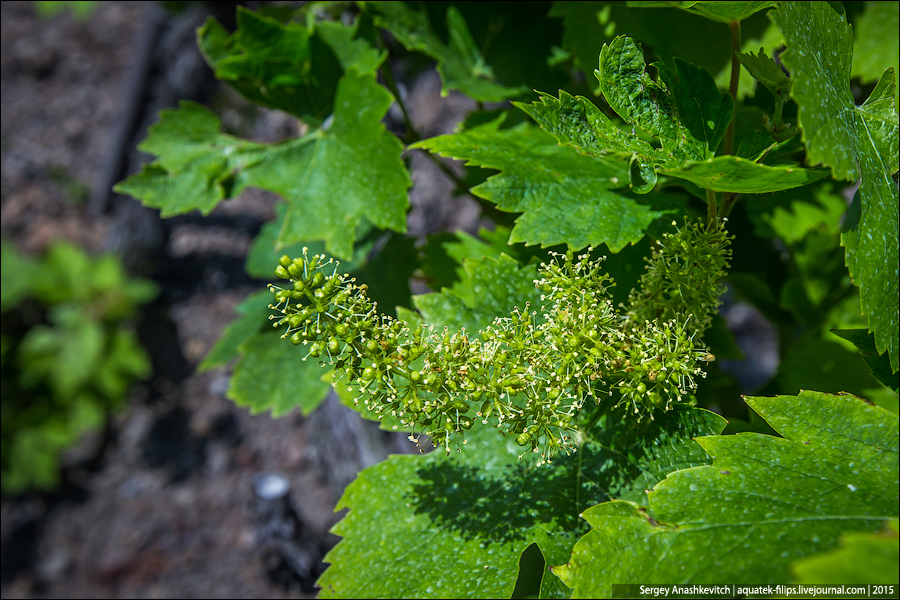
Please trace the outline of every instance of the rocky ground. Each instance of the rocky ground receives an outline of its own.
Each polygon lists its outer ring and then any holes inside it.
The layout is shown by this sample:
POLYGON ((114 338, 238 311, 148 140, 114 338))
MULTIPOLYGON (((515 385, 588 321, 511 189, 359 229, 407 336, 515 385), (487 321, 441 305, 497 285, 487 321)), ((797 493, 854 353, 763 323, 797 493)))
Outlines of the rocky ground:
MULTIPOLYGON (((334 400, 306 419, 298 413, 274 421, 267 414, 254 416, 225 398, 229 373, 226 368, 198 374, 193 371, 234 315, 234 307, 262 284, 243 275, 242 260, 259 225, 273 216, 274 197, 255 190, 224 204, 209 217, 190 216, 164 221, 130 200, 101 194, 118 160, 127 171, 137 169, 137 154, 125 146, 126 161, 113 153, 122 135, 122 119, 135 83, 134 69, 147 28, 161 15, 147 2, 104 2, 83 22, 66 13, 39 19, 30 1, 0 3, 2 30, 2 235, 28 254, 40 254, 54 239, 67 239, 92 252, 117 251, 131 267, 161 284, 161 296, 143 315, 142 339, 154 356, 155 376, 137 387, 107 432, 88 437, 66 457, 66 483, 58 493, 2 498, 2 597, 311 597, 323 552, 337 540, 326 531, 341 516, 332 511, 341 491, 358 469, 408 447, 363 423, 334 400), (290 487, 287 500, 262 500, 256 490, 271 473, 283 476, 290 487), (329 428, 341 436, 326 443, 310 436, 329 428)), ((296 134, 296 124, 282 114, 257 112, 208 81, 190 38, 206 14, 192 14, 165 21, 150 92, 138 119, 144 128, 162 107, 192 94, 218 106, 225 125, 244 129, 248 137, 267 142, 296 134)), ((439 228, 478 228, 476 204, 464 201, 449 208, 438 200, 448 197, 452 185, 428 160, 412 155, 413 189, 410 228, 415 234, 439 228)), ((426 136, 447 132, 470 107, 462 97, 440 98, 436 74, 407 83, 414 120, 426 136)))

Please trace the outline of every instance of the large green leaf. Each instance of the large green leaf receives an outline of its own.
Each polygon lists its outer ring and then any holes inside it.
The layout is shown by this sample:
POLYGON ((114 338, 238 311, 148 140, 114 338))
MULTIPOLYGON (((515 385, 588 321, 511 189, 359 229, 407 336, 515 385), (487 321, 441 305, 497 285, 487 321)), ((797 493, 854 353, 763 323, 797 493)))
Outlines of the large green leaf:
POLYGON ((852 396, 839 396, 807 391, 797 397, 745 398, 749 405, 785 438, 749 433, 701 438, 696 441, 713 457, 713 465, 682 470, 671 474, 650 492, 646 510, 633 502, 615 501, 592 507, 583 514, 593 529, 576 544, 568 564, 553 568, 574 591, 574 597, 610 597, 612 583, 648 583, 782 583, 788 581, 790 564, 796 559, 836 547, 842 533, 850 531, 876 531, 898 513, 898 417, 852 396))
POLYGON ((410 177, 400 157, 403 147, 393 134, 386 131, 381 121, 392 101, 391 95, 376 83, 374 73, 359 75, 352 68, 344 75, 338 88, 333 123, 303 138, 304 144, 294 147, 287 158, 291 167, 282 169, 255 169, 248 173, 247 184, 273 190, 289 200, 290 204, 278 242, 283 245, 305 240, 324 239, 329 252, 341 258, 350 259, 353 255, 356 228, 364 217, 376 227, 402 232, 406 231, 407 190, 411 185, 410 177))
POLYGON ((477 101, 500 101, 521 95, 526 89, 506 87, 496 81, 493 71, 485 62, 459 10, 451 5, 447 10, 447 25, 449 32, 449 44, 445 44, 433 30, 425 12, 417 12, 401 2, 369 2, 379 13, 375 18, 375 24, 389 31, 406 49, 420 51, 435 59, 443 82, 442 95, 446 96, 450 90, 458 90, 477 101))
MULTIPOLYGON (((861 82, 868 84, 879 80, 885 68, 889 67, 894 69, 895 73, 900 72, 900 18, 900 3, 893 1, 867 2, 867 8, 854 26, 855 40, 853 52, 852 76, 860 78, 861 82)), ((895 107, 898 101, 897 89, 895 89, 895 107)))
POLYGON ((626 164, 578 153, 570 146, 560 146, 552 136, 535 127, 523 124, 511 129, 500 130, 501 118, 489 123, 455 134, 428 139, 413 145, 481 167, 498 169, 502 172, 472 189, 472 193, 496 203, 500 210, 521 213, 510 236, 510 243, 522 242, 547 246, 564 243, 575 249, 605 243, 614 252, 641 239, 648 225, 664 213, 639 203, 634 195, 621 189, 627 183, 628 173, 626 164))
POLYGON ((339 62, 330 48, 302 25, 295 23, 284 24, 240 6, 237 9, 237 30, 231 35, 211 17, 198 31, 198 43, 208 62, 215 71, 216 77, 229 83, 244 96, 257 103, 287 112, 316 126, 332 111, 335 91, 342 70, 339 62))
POLYGON ((377 227, 406 231, 405 214, 408 205, 407 190, 412 183, 400 157, 402 145, 380 122, 391 102, 391 94, 376 84, 374 73, 360 75, 352 68, 342 79, 337 94, 337 106, 332 123, 303 137, 271 145, 259 144, 220 133, 220 121, 207 109, 191 102, 182 102, 179 110, 164 110, 139 149, 159 156, 155 161, 116 186, 117 191, 135 196, 148 205, 160 208, 164 217, 196 210, 207 214, 223 199, 237 196, 245 186, 255 186, 281 194, 290 204, 277 242, 283 246, 306 240, 324 240, 328 251, 342 258, 351 258, 358 225, 364 218, 377 227))
POLYGON ((723 419, 703 410, 672 411, 651 422, 628 426, 604 417, 577 452, 537 468, 531 458, 517 459, 523 449, 488 428, 472 433, 461 453, 436 451, 422 456, 395 456, 363 471, 347 489, 337 508, 350 508, 346 517, 332 530, 344 538, 325 558, 331 565, 318 581, 322 597, 397 597, 426 598, 509 597, 515 586, 520 555, 531 543, 537 543, 549 563, 565 560, 583 527, 577 514, 600 499, 624 494, 638 502, 646 502, 644 491, 674 469, 706 463, 705 457, 690 437, 722 430, 723 419))
MULTIPOLYGON (((516 104, 531 116, 545 130, 553 135, 562 144, 570 145, 580 153, 598 157, 630 158, 633 164, 645 165, 654 178, 656 172, 684 179, 719 192, 762 193, 799 187, 827 176, 827 171, 782 166, 772 167, 734 156, 722 156, 700 160, 678 159, 672 155, 653 148, 645 141, 618 128, 588 99, 580 96, 574 97, 561 90, 559 99, 543 94, 541 100, 530 105, 516 104)), ((694 150, 703 152, 700 141, 695 141, 694 150)), ((632 189, 639 179, 632 173, 632 189)))
POLYGON ((853 45, 852 32, 844 14, 838 12, 829 2, 786 2, 771 15, 783 32, 789 49, 781 56, 794 81, 792 95, 799 107, 799 119, 810 163, 826 163, 838 179, 861 180, 858 196, 846 220, 842 242, 846 249, 846 261, 854 281, 861 289, 862 305, 869 318, 869 327, 875 334, 878 351, 889 353, 893 370, 897 370, 900 357, 898 319, 898 189, 890 174, 898 170, 898 118, 894 102, 895 92, 894 71, 885 71, 867 101, 861 106, 856 105, 850 89, 850 77, 853 45))

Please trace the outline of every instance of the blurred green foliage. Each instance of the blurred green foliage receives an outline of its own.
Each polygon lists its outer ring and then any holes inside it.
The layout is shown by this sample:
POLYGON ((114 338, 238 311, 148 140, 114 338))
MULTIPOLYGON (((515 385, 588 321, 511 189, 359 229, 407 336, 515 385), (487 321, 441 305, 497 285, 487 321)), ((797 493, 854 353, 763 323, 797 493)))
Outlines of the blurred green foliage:
POLYGON ((31 488, 52 489, 59 481, 59 454, 79 439, 85 432, 103 426, 110 412, 120 407, 131 382, 150 375, 150 359, 139 345, 134 332, 124 326, 140 305, 157 295, 152 282, 128 278, 115 256, 91 258, 80 249, 65 242, 56 242, 39 261, 25 256, 4 240, 2 244, 2 293, 0 299, 2 318, 2 401, 2 436, 2 490, 11 494, 31 488))

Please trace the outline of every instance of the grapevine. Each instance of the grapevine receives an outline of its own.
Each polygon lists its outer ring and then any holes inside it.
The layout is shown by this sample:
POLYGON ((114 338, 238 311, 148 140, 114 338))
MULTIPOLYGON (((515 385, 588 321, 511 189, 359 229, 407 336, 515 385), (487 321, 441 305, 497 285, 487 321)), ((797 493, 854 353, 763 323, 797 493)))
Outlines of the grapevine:
MULTIPOLYGON (((631 295, 632 310, 621 315, 613 305, 608 290, 615 283, 601 268, 603 258, 592 259, 589 251, 577 256, 571 251, 541 265, 536 285, 542 292, 540 308, 516 308, 473 336, 464 329, 456 332, 422 325, 412 328, 405 322, 378 313, 377 305, 367 297, 366 288, 338 271, 338 262, 304 250, 301 258, 282 256, 275 274, 291 283, 289 288, 271 285, 276 302, 269 307, 280 312, 274 326, 286 328, 282 337, 309 349, 303 359, 318 358, 334 369, 334 385, 346 385, 367 408, 382 418, 388 414, 405 427, 429 436, 436 447, 466 444, 465 433, 477 423, 492 426, 549 462, 557 452, 574 452, 582 409, 589 399, 595 405, 605 398, 631 406, 638 419, 691 401, 697 377, 705 375, 699 365, 712 356, 700 346, 698 338, 710 323, 721 292, 719 281, 729 261, 728 236, 720 226, 711 230, 692 224, 665 236, 651 257, 639 291, 631 295), (651 315, 657 297, 668 298, 666 309, 651 315)), ((414 433, 409 438, 419 444, 420 438, 414 433)))

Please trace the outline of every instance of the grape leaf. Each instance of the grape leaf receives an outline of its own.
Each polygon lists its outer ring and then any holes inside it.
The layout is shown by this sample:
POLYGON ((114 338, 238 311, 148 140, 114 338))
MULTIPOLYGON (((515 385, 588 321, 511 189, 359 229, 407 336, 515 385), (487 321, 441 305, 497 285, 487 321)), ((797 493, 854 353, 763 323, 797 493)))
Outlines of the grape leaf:
MULTIPOLYGON (((900 72, 900 33, 900 3, 888 1, 867 2, 867 8, 854 26, 855 38, 851 76, 860 78, 861 82, 866 84, 878 81, 886 67, 893 68, 895 73, 900 72)), ((895 88, 895 107, 898 102, 898 88, 895 88)))
MULTIPOLYGON (((719 93, 712 78, 707 72, 679 59, 675 59, 675 73, 671 73, 664 63, 653 63, 659 73, 660 83, 654 82, 647 73, 642 51, 631 38, 620 36, 601 49, 599 68, 595 73, 604 97, 613 109, 627 122, 658 138, 663 146, 653 154, 668 157, 659 164, 677 165, 685 160, 702 160, 713 156, 732 114, 733 101, 727 93, 719 93)), ((651 157, 641 157, 644 164, 652 161, 651 157)))
POLYGON ((863 308, 869 318, 869 329, 874 332, 879 353, 888 351, 893 371, 897 371, 900 357, 898 318, 898 189, 890 174, 898 170, 898 118, 894 103, 895 89, 894 72, 890 69, 884 72, 872 93, 862 106, 855 105, 849 82, 853 43, 851 30, 845 16, 828 3, 786 2, 772 13, 772 18, 783 31, 788 48, 781 58, 791 72, 794 83, 792 95, 799 107, 799 120, 810 163, 824 163, 831 167, 834 177, 840 179, 861 180, 859 191, 845 223, 842 242, 846 249, 846 262, 855 283, 860 287, 863 308))
POLYGON ((900 373, 892 373, 888 356, 878 354, 873 335, 864 329, 849 329, 847 330, 832 330, 833 333, 853 343, 858 349, 860 354, 874 377, 897 394, 900 389, 900 373))
POLYGON ((114 187, 115 191, 136 197, 148 206, 161 209, 161 217, 167 217, 196 210, 207 215, 221 200, 235 196, 243 186, 242 179, 246 170, 261 163, 282 161, 286 151, 296 140, 268 146, 240 139, 220 132, 221 125, 219 119, 205 107, 189 101, 181 101, 178 109, 162 110, 156 123, 149 128, 147 137, 138 147, 141 151, 157 155, 157 159, 114 187))
POLYGON ((543 94, 540 101, 527 105, 516 104, 530 115, 546 131, 552 134, 560 143, 572 146, 580 153, 603 158, 636 158, 638 164, 651 170, 687 180, 719 192, 762 193, 794 188, 827 177, 828 171, 779 166, 774 167, 733 156, 721 156, 700 161, 688 160, 677 160, 671 155, 655 149, 635 135, 631 135, 619 129, 588 99, 580 96, 574 97, 561 90, 559 99, 543 94))
POLYGON ((403 146, 380 122, 392 102, 392 96, 376 83, 374 73, 360 75, 352 68, 342 77, 337 93, 333 123, 306 136, 286 153, 287 162, 278 169, 254 169, 247 173, 247 184, 272 190, 286 198, 290 203, 278 241, 283 246, 305 240, 324 239, 329 252, 340 258, 351 259, 356 228, 364 217, 377 227, 402 232, 406 231, 407 190, 411 185, 410 177, 400 157, 403 146))
POLYGON ((476 332, 491 324, 496 317, 507 317, 515 306, 524 310, 527 301, 535 309, 540 303, 540 292, 533 283, 538 278, 536 265, 520 266, 517 261, 504 254, 497 258, 486 256, 479 259, 469 258, 463 261, 464 279, 455 283, 453 288, 444 290, 440 293, 420 295, 413 298, 413 303, 422 314, 425 322, 436 327, 446 326, 455 329, 465 328, 468 332, 476 332))
POLYGON ((766 55, 764 47, 760 49, 758 54, 748 53, 741 53, 737 56, 744 67, 758 82, 763 84, 777 99, 788 99, 793 83, 790 78, 772 58, 766 55))
POLYGON ((898 417, 854 397, 803 391, 798 397, 744 398, 783 438, 751 433, 700 438, 696 441, 713 457, 713 465, 676 471, 650 491, 648 508, 620 500, 594 506, 583 513, 593 529, 576 544, 568 564, 552 569, 573 589, 576 597, 610 597, 613 583, 714 583, 723 581, 760 584, 787 582, 791 562, 801 557, 835 548, 842 532, 879 530, 898 510, 898 417))
POLYGON ((898 519, 889 519, 885 530, 868 533, 846 533, 841 536, 840 548, 800 559, 792 565, 796 583, 808 585, 828 585, 837 582, 852 585, 900 584, 898 541, 898 519))
POLYGON ((648 224, 665 213, 638 203, 634 195, 620 189, 627 181, 628 173, 624 164, 578 153, 570 147, 558 145, 552 136, 525 123, 510 129, 500 130, 501 118, 460 133, 432 138, 413 145, 481 167, 498 169, 502 172, 470 190, 473 194, 496 203, 500 210, 523 213, 517 219, 509 239, 510 243, 522 242, 547 246, 564 243, 575 249, 605 243, 613 253, 641 239, 648 224))
POLYGON ((334 96, 342 70, 338 59, 327 45, 299 23, 284 24, 238 5, 237 12, 237 30, 231 35, 211 17, 198 31, 198 43, 207 61, 214 70, 217 78, 226 81, 249 100, 273 108, 282 110, 316 126, 332 111, 334 96))
POLYGON ((445 97, 450 90, 458 90, 475 100, 487 102, 504 100, 518 96, 527 89, 519 87, 513 88, 504 86, 497 81, 491 68, 485 62, 459 10, 451 5, 447 10, 447 22, 450 39, 447 46, 432 29, 425 11, 418 12, 399 2, 369 2, 379 13, 374 20, 377 26, 387 30, 408 50, 418 50, 437 60, 437 68, 443 82, 441 94, 445 97))
POLYGON ((800 187, 827 177, 829 173, 826 169, 808 169, 784 166, 770 166, 735 156, 720 156, 701 162, 689 161, 674 169, 662 168, 659 173, 687 180, 699 186, 721 192, 759 194, 784 190, 800 187))
POLYGON ((344 71, 355 68, 360 75, 376 71, 387 57, 387 50, 379 51, 371 46, 365 39, 355 38, 359 25, 359 18, 353 24, 348 26, 338 21, 321 21, 316 24, 316 32, 334 52, 344 71))
POLYGON ((324 240, 328 251, 341 258, 352 258, 359 223, 365 218, 378 227, 404 232, 410 178, 401 160, 402 145, 380 122, 391 102, 391 94, 376 84, 374 73, 360 75, 352 68, 341 80, 337 95, 337 106, 332 123, 305 136, 270 145, 251 142, 220 133, 220 122, 211 111, 195 103, 181 102, 179 110, 164 110, 139 149, 159 156, 155 161, 113 188, 141 199, 146 205, 160 208, 163 218, 197 209, 206 215, 223 199, 235 197, 248 185, 280 193, 290 204, 277 243, 283 246, 306 240, 324 240))
POLYGON ((276 332, 266 332, 252 335, 237 348, 242 355, 234 368, 227 395, 238 405, 248 407, 253 415, 270 409, 273 417, 281 416, 299 407, 303 415, 308 415, 321 403, 330 388, 329 384, 321 380, 323 370, 317 359, 304 360, 304 346, 296 347, 276 332))
POLYGON ((351 509, 332 531, 344 538, 324 559, 331 565, 318 581, 321 597, 509 597, 515 585, 520 555, 532 543, 537 543, 549 562, 564 560, 583 528, 576 515, 598 499, 624 492, 639 501, 645 489, 676 468, 705 464, 706 459, 690 437, 721 430, 725 421, 706 410, 672 411, 635 428, 601 418, 595 434, 575 453, 538 468, 531 459, 516 459, 523 449, 488 428, 471 431, 464 451, 447 455, 439 450, 422 456, 395 456, 363 471, 347 489, 336 507, 351 509))

